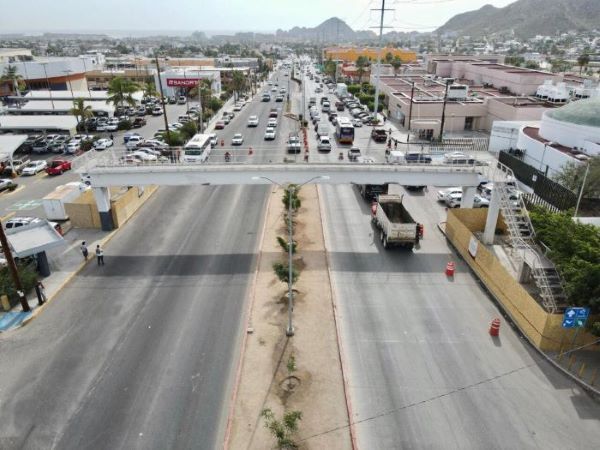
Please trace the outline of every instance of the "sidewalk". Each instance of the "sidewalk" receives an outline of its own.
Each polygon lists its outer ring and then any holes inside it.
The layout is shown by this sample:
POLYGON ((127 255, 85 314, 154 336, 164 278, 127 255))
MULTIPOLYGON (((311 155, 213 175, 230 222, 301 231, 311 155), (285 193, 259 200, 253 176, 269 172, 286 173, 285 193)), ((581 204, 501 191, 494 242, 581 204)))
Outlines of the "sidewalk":
POLYGON ((82 241, 86 242, 89 250, 88 263, 95 263, 94 248, 99 244, 103 247, 116 231, 109 232, 93 229, 74 229, 69 230, 64 237, 66 245, 50 250, 47 254, 52 275, 42 279, 48 301, 41 306, 38 305, 38 301, 35 291, 27 293, 28 303, 32 310, 26 313, 22 311, 21 305, 17 304, 11 311, 0 311, 0 333, 25 325, 36 317, 53 299, 60 291, 85 265, 79 247, 82 241))

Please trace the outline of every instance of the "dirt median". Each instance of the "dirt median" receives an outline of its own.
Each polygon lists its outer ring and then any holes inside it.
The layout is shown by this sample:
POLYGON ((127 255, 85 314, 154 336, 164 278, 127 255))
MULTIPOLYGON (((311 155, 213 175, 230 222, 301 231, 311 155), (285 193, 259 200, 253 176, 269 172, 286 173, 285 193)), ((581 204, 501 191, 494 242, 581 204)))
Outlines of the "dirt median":
POLYGON ((287 324, 287 286, 279 281, 273 270, 273 262, 284 261, 287 256, 277 242, 277 236, 287 239, 282 199, 283 189, 273 188, 265 223, 265 228, 248 325, 253 331, 247 335, 243 351, 239 383, 236 388, 235 401, 225 446, 231 450, 276 448, 276 441, 266 428, 260 411, 269 407, 279 419, 287 411, 301 411, 302 415, 296 439, 302 449, 352 449, 343 375, 338 344, 331 287, 324 244, 321 217, 316 186, 304 186, 300 193, 302 204, 295 221, 295 241, 299 244, 294 266, 301 269, 299 280, 294 287, 297 291, 293 314, 295 336, 287 338, 285 331, 287 324), (292 354, 297 368, 290 372, 287 367, 292 354))

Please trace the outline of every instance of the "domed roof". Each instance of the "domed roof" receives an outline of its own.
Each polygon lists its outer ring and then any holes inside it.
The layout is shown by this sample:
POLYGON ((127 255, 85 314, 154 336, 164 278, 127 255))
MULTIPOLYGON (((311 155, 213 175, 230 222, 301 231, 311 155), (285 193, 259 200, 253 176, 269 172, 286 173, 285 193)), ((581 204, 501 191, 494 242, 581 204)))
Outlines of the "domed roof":
POLYGON ((600 127, 600 98, 590 98, 572 102, 559 108, 546 112, 547 116, 556 120, 581 125, 596 127, 600 127))

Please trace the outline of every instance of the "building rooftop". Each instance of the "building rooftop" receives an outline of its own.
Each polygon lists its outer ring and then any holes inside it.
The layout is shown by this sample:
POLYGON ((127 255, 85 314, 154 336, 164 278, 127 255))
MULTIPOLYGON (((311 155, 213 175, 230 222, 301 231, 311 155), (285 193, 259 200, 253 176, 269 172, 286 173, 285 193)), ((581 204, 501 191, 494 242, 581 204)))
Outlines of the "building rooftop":
POLYGON ((581 152, 570 147, 565 146, 548 140, 540 136, 538 127, 525 127, 523 130, 524 134, 533 139, 534 139, 543 144, 548 144, 548 146, 557 150, 574 158, 580 155, 587 156, 585 153, 581 152))
POLYGON ((594 127, 600 127, 600 98, 589 98, 575 101, 547 113, 548 117, 559 121, 594 127))
MULTIPOLYGON (((63 112, 70 111, 73 107, 73 100, 32 100, 24 104, 19 108, 9 108, 9 113, 16 114, 22 112, 26 113, 38 111, 47 112, 51 113, 55 111, 63 112)), ((84 101, 84 106, 90 106, 93 110, 98 111, 114 112, 114 106, 100 101, 92 102, 88 101, 84 101)))
POLYGON ((75 129, 77 124, 77 121, 75 117, 70 115, 4 115, 0 121, 0 130, 61 130, 65 131, 75 129))

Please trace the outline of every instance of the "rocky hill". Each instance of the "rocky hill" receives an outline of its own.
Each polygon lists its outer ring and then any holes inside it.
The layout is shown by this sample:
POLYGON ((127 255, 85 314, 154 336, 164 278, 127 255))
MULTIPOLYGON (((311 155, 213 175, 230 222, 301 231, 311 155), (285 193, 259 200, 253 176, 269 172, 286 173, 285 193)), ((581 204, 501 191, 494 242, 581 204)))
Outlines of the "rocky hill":
POLYGON ((339 42, 351 42, 355 41, 375 38, 377 36, 371 31, 355 31, 351 28, 341 19, 334 17, 325 21, 316 27, 312 28, 302 27, 294 27, 288 31, 280 30, 276 30, 276 38, 284 40, 306 40, 317 41, 326 43, 339 42))
POLYGON ((454 16, 436 31, 444 34, 449 33, 461 36, 472 36, 476 37, 493 34, 513 34, 518 37, 532 37, 536 35, 551 35, 572 30, 590 30, 600 28, 600 0, 519 0, 502 8, 497 8, 491 5, 486 5, 479 9, 454 16))

